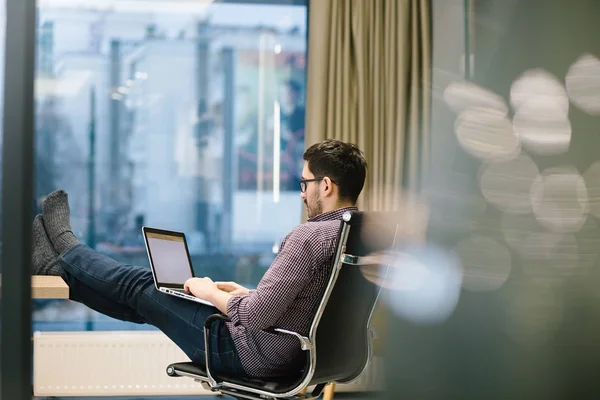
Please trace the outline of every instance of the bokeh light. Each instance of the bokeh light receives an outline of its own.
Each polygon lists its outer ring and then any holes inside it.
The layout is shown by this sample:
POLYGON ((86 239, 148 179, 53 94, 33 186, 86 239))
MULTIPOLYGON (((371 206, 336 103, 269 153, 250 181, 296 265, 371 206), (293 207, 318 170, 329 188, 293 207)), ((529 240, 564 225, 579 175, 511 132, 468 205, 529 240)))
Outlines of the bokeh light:
POLYGON ((530 212, 532 211, 530 196, 531 185, 539 173, 537 166, 530 157, 522 153, 515 159, 504 162, 488 164, 483 164, 480 170, 479 179, 480 187, 483 195, 487 201, 499 209, 506 212, 521 214, 530 212))
POLYGON ((579 266, 583 269, 589 269, 595 266, 600 254, 600 226, 595 218, 587 218, 585 223, 581 229, 575 234, 577 239, 579 250, 579 266))
POLYGON ((595 216, 595 217, 600 218, 600 162, 595 162, 585 171, 583 175, 588 192, 589 213, 595 216))
POLYGON ((444 91, 443 98, 445 102, 451 110, 458 114, 470 108, 478 107, 482 107, 496 110, 506 115, 508 112, 508 107, 505 100, 499 95, 487 89, 481 87, 471 82, 453 82, 448 85, 444 91))
POLYGON ((571 141, 572 133, 571 124, 567 115, 563 114, 563 105, 557 102, 555 98, 537 98, 523 103, 517 110, 513 119, 514 128, 520 139, 523 147, 535 154, 548 155, 558 154, 566 152, 569 148, 571 141))
POLYGON ((531 199, 534 213, 538 221, 545 227, 555 232, 563 233, 568 232, 575 232, 582 227, 587 217, 588 209, 588 194, 584 179, 575 168, 568 167, 546 169, 535 180, 531 189, 531 199))
POLYGON ((454 254, 430 245, 408 249, 404 252, 398 254, 390 269, 388 277, 390 290, 386 292, 385 300, 395 315, 414 324, 423 325, 439 324, 448 319, 453 313, 457 305, 460 296, 461 280, 462 275, 459 261, 454 254))
POLYGON ((473 236, 458 243, 456 250, 460 258, 464 273, 463 282, 463 287, 468 290, 475 291, 491 291, 500 288, 506 281, 510 275, 511 267, 511 255, 509 249, 495 240, 490 238, 478 236, 473 236))
POLYGON ((566 277, 577 273, 579 265, 579 246, 574 234, 559 234, 551 232, 543 232, 529 235, 527 246, 528 253, 523 261, 523 269, 525 273, 543 279, 548 282, 559 281, 566 277))
POLYGON ((539 223, 534 216, 530 214, 526 215, 520 215, 505 213, 501 216, 500 224, 501 230, 505 240, 508 245, 521 256, 528 259, 532 253, 537 253, 547 251, 539 248, 541 246, 545 248, 551 247, 560 239, 560 234, 551 232, 553 235, 544 236, 548 231, 543 227, 539 223), (545 238, 545 241, 540 239, 545 238))
POLYGON ((509 160, 517 156, 520 151, 520 143, 518 138, 514 131, 512 123, 504 113, 492 108, 477 107, 470 108, 462 112, 455 121, 455 131, 460 145, 465 151, 474 156, 485 161, 496 162, 509 160))
POLYGON ((531 69, 526 71, 515 80, 511 86, 510 93, 510 104, 517 113, 521 107, 528 103, 531 104, 539 103, 548 104, 555 103, 560 111, 560 115, 566 117, 569 109, 569 101, 565 87, 557 77, 542 69, 531 69))
POLYGON ((468 189, 472 185, 468 176, 458 173, 449 173, 442 176, 432 177, 427 183, 423 190, 423 195, 427 205, 429 213, 429 224, 434 227, 436 231, 449 232, 456 234, 469 232, 475 228, 485 213, 487 208, 487 202, 480 194, 476 194, 468 189))
POLYGON ((600 115, 600 60, 591 54, 587 53, 579 57, 570 67, 566 76, 566 84, 567 92, 572 102, 579 108, 592 115, 600 115))

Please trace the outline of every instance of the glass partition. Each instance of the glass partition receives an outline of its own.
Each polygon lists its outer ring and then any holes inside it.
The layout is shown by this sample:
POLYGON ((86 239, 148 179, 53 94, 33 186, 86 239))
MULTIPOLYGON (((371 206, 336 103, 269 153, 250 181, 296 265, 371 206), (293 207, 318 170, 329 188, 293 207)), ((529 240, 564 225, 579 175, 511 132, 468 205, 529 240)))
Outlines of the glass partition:
MULTIPOLYGON (((395 344, 391 347, 390 390, 395 396, 428 397, 560 398, 569 396, 592 397, 597 379, 588 371, 600 355, 600 347, 592 334, 600 328, 599 275, 600 236, 598 198, 600 183, 600 164, 598 126, 600 111, 600 47, 597 43, 598 26, 596 18, 600 3, 584 0, 567 4, 559 1, 433 0, 432 175, 426 193, 431 209, 429 230, 431 243, 453 251, 459 258, 462 272, 460 298, 449 313, 435 314, 435 323, 421 324, 400 315, 393 322, 395 344)), ((445 304, 432 291, 423 303, 410 303, 411 310, 421 306, 437 313, 445 304)))

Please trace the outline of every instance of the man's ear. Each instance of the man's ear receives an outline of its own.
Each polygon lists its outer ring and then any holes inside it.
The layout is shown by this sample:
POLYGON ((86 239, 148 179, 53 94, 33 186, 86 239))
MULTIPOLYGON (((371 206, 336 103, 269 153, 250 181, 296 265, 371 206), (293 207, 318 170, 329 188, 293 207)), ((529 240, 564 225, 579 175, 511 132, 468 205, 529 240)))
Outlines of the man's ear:
POLYGON ((333 194, 333 183, 332 183, 330 178, 326 177, 323 180, 323 181, 325 185, 324 190, 324 194, 327 196, 333 194))

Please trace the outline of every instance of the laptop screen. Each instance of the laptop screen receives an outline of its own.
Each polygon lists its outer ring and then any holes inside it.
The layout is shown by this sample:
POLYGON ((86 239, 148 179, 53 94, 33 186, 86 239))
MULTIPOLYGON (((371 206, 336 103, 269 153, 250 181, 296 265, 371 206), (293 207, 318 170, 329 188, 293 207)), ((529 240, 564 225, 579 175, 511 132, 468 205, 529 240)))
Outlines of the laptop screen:
POLYGON ((167 233, 164 231, 160 233, 146 230, 145 235, 151 262, 156 276, 157 283, 162 284, 183 286, 184 282, 193 276, 192 269, 185 241, 184 235, 180 233, 167 233))

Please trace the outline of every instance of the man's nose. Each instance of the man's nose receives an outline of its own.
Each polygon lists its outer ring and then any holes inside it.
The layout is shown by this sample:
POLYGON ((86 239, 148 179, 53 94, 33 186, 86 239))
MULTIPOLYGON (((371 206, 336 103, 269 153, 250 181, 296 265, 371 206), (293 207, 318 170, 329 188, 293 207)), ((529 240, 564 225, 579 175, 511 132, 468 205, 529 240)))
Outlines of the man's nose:
POLYGON ((304 192, 300 192, 300 196, 302 199, 306 198, 306 193, 304 192))

